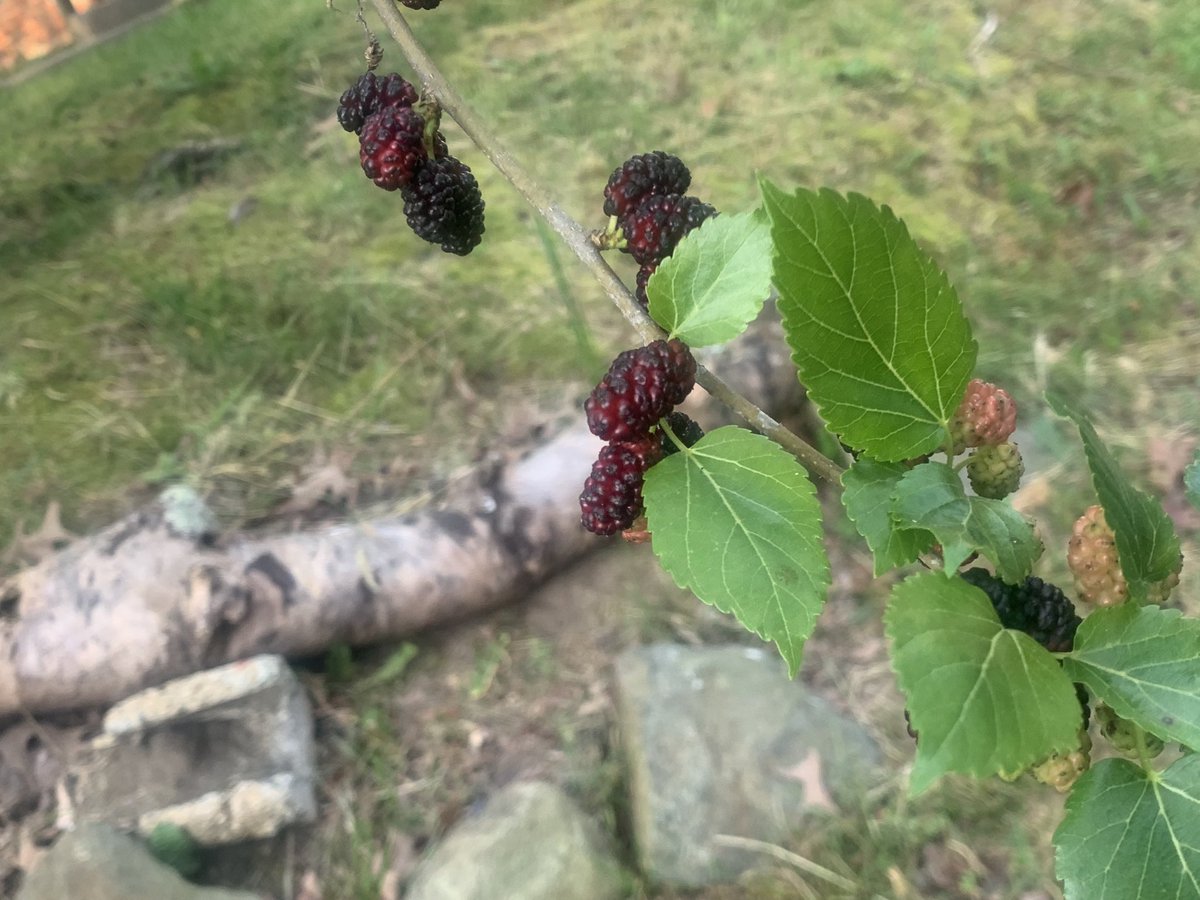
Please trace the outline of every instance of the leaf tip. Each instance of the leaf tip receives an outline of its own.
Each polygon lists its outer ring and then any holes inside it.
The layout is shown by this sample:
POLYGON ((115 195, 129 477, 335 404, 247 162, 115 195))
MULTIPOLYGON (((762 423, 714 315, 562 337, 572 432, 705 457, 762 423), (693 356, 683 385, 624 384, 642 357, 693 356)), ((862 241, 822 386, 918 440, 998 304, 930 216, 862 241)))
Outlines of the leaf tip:
POLYGON ((941 772, 923 760, 918 750, 918 756, 909 774, 908 796, 915 799, 926 792, 940 776, 941 772))

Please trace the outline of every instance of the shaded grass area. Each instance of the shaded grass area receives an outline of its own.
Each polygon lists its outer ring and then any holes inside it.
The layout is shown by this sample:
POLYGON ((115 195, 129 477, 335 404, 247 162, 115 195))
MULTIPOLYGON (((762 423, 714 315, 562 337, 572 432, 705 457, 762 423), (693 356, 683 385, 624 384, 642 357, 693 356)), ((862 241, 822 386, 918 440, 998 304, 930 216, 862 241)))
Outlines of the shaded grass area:
MULTIPOLYGON (((325 442, 381 443, 392 456, 417 434, 458 445, 464 416, 491 428, 499 383, 594 379, 598 363, 582 365, 578 327, 528 211, 451 126, 450 143, 478 171, 488 200, 488 242, 467 260, 447 259, 406 234, 397 197, 370 188, 357 172, 354 143, 329 118, 336 96, 359 69, 360 33, 351 18, 312 0, 204 0, 1 95, 0 112, 20 126, 0 137, 7 168, 0 176, 0 299, 7 328, 1 361, 0 542, 56 497, 79 528, 105 520, 128 503, 130 482, 185 475, 204 486, 230 518, 255 515, 277 500, 281 475, 325 442), (217 138, 237 143, 210 167, 153 173, 163 154, 185 143, 217 138), (483 397, 471 411, 446 393, 455 378, 483 397)), ((996 31, 982 41, 980 14, 965 0, 927 0, 914 4, 703 0, 680 9, 645 9, 641 3, 507 1, 447 8, 416 23, 449 74, 581 219, 600 225, 597 192, 611 167, 631 152, 662 146, 684 154, 695 172, 694 190, 724 209, 744 209, 756 203, 755 171, 778 181, 861 191, 896 208, 958 283, 981 340, 980 375, 1001 379, 1029 402, 1055 377, 1122 426, 1147 413, 1189 422, 1199 414, 1195 371, 1159 365, 1191 350, 1197 327, 1197 249, 1200 20, 1187 2, 1115 2, 1098 11, 1049 3, 1000 3, 996 31), (1136 409, 1136 393, 1148 383, 1161 398, 1152 410, 1136 409)), ((616 346, 626 331, 567 259, 567 280, 603 345, 616 346)))
MULTIPOLYGON (((396 456, 442 465, 464 458, 505 422, 516 399, 568 392, 598 376, 601 365, 584 351, 573 301, 604 349, 629 341, 629 332, 565 253, 546 250, 530 212, 451 126, 450 145, 477 171, 488 202, 488 238, 468 259, 449 258, 406 233, 397 196, 373 189, 358 172, 355 142, 331 120, 336 96, 360 71, 361 34, 351 18, 315 0, 193 0, 165 18, 1 95, 0 184, 0 546, 57 498, 70 528, 91 528, 132 505, 142 487, 184 477, 202 487, 230 523, 264 514, 280 497, 288 474, 321 447, 352 446, 363 469, 396 456), (157 171, 156 161, 183 144, 217 139, 237 144, 209 166, 157 171)), ((726 211, 756 204, 755 173, 789 184, 857 190, 894 207, 957 283, 981 344, 979 374, 1014 390, 1040 443, 1066 462, 1047 521, 1059 533, 1087 499, 1076 450, 1059 423, 1034 413, 1041 390, 1057 384, 1094 410, 1119 450, 1140 451, 1145 434, 1200 422, 1200 305, 1200 13, 1190 0, 1118 0, 1098 5, 1006 0, 991 4, 998 26, 987 36, 980 7, 967 1, 706 0, 660 5, 623 0, 495 0, 413 15, 418 31, 450 76, 579 219, 601 226, 600 189, 611 168, 631 153, 662 147, 686 157, 697 193, 726 211)), ((952 787, 934 800, 859 819, 796 847, 827 864, 840 858, 875 891, 889 891, 889 873, 991 794, 952 787)), ((390 709, 375 697, 354 708, 347 784, 382 799, 400 766, 390 709)), ((377 888, 378 870, 362 864, 395 830, 436 829, 426 813, 383 799, 349 821, 340 863, 363 898, 377 888)), ((987 807, 995 828, 953 838, 1010 846, 1010 883, 1034 888, 1045 875, 1044 847, 1012 824, 1021 807, 1006 787, 987 807)), ((462 701, 474 717, 512 680, 537 684, 537 645, 480 648, 482 679, 494 653, 499 686, 462 701)), ((576 793, 609 810, 612 774, 589 758, 578 770, 602 773, 576 793)), ((448 810, 461 799, 451 773, 440 767, 448 810)), ((564 734, 579 723, 564 712, 553 726, 564 734)), ((953 896, 988 896, 984 886, 968 884, 953 896)))
MULTIPOLYGON (((451 267, 404 228, 399 196, 372 189, 357 169, 357 145, 331 119, 337 95, 358 73, 362 34, 352 20, 315 2, 245 3, 211 0, 184 5, 174 14, 0 96, 5 120, 24 123, 0 138, 8 166, 0 179, 0 302, 6 327, 0 358, 0 459, 0 544, 20 521, 31 527, 49 499, 61 499, 69 526, 89 527, 127 507, 131 482, 185 476, 197 481, 231 520, 262 513, 279 497, 279 479, 323 444, 350 443, 392 458, 415 436, 460 438, 466 409, 443 401, 453 377, 488 395, 491 386, 535 377, 551 382, 570 376, 577 362, 576 343, 531 221, 494 175, 480 171, 489 199, 489 246, 451 267), (236 149, 197 167, 161 170, 165 153, 215 138, 236 143, 236 149)), ((459 457, 476 443, 469 434, 461 451, 452 444, 441 456, 459 457)), ((450 139, 478 169, 479 161, 451 130, 450 139)))

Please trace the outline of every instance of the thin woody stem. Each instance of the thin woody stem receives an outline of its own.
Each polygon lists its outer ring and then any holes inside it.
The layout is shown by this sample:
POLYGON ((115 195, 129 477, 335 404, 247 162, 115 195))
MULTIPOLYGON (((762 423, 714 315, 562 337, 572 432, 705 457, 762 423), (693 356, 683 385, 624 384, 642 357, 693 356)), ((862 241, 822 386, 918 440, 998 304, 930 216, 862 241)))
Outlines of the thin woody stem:
MULTIPOLYGON (((666 334, 646 313, 600 253, 589 233, 564 210, 549 193, 517 160, 446 79, 418 41, 392 0, 370 0, 373 6, 428 92, 436 98, 443 111, 452 117, 471 140, 526 200, 530 203, 592 273, 608 296, 645 343, 663 338, 666 334)), ((727 405, 751 426, 792 453, 815 475, 838 485, 843 469, 732 388, 716 375, 701 366, 697 373, 697 382, 714 397, 727 405)))

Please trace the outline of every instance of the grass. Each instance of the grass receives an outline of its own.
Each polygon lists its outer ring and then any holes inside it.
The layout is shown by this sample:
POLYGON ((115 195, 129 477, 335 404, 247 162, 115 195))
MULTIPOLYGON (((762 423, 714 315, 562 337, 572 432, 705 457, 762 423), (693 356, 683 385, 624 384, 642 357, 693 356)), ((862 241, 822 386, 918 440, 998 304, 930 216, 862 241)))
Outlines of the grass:
MULTIPOLYGON (((204 488, 230 523, 270 510, 289 471, 327 443, 353 444, 363 466, 423 444, 461 446, 465 419, 484 441, 506 401, 501 385, 591 380, 602 363, 588 349, 587 326, 603 351, 626 339, 621 325, 569 260, 547 250, 531 213, 450 127, 450 141, 478 171, 488 200, 488 242, 467 260, 450 260, 405 235, 395 196, 370 189, 355 168, 353 140, 332 126, 330 106, 357 70, 361 38, 351 19, 313 0, 186 3, 171 15, 0 95, 0 113, 21 125, 0 137, 7 167, 0 179, 0 297, 8 335, 1 358, 0 542, 59 498, 69 527, 104 523, 140 496, 129 487, 184 475, 204 488), (218 138, 238 142, 211 170, 145 177, 162 154, 186 142, 218 138), (445 395, 458 378, 479 395, 475 407, 445 395), (249 197, 253 211, 233 224, 229 210, 249 197)), ((1052 376, 1078 387, 1105 418, 1125 429, 1136 418, 1129 378, 1103 363, 1117 356, 1133 360, 1137 383, 1169 395, 1160 408, 1181 423, 1200 414, 1195 371, 1158 376, 1160 359, 1139 357, 1137 347, 1164 339, 1164 322, 1196 323, 1200 255, 1195 252, 1200 22, 1187 2, 1114 2, 1092 17, 1048 3, 1000 3, 996 35, 972 52, 982 20, 965 0, 863 3, 835 10, 827 4, 704 0, 682 12, 621 3, 507 1, 447 10, 419 19, 419 30, 448 73, 579 217, 599 224, 597 189, 615 162, 632 151, 661 145, 685 154, 695 173, 695 189, 723 209, 753 206, 756 170, 778 181, 859 190, 896 208, 957 282, 981 341, 980 375, 1002 379, 1029 405, 1052 376), (1047 375, 1038 347, 1061 360, 1047 375)), ((1191 343, 1157 350, 1186 355, 1191 343)))
MULTIPOLYGON (((489 204, 486 242, 467 259, 449 258, 406 234, 396 196, 372 189, 358 171, 354 143, 331 119, 336 97, 360 70, 361 35, 353 20, 315 0, 194 0, 145 27, 0 94, 0 115, 13 126, 0 133, 0 312, 0 546, 59 499, 68 526, 82 531, 111 520, 160 484, 183 478, 201 487, 230 526, 266 513, 282 497, 289 476, 320 449, 351 447, 363 472, 395 457, 443 467, 465 459, 509 419, 513 406, 570 393, 597 376, 606 354, 630 335, 566 252, 548 246, 531 213, 452 126, 449 143, 477 172, 489 204), (217 139, 237 144, 207 168, 156 173, 156 161, 184 143, 217 139)), ((726 211, 753 207, 757 172, 777 182, 859 191, 892 206, 952 276, 980 341, 979 374, 1013 390, 1034 443, 1066 466, 1045 518, 1055 536, 1088 498, 1075 441, 1058 421, 1040 412, 1040 391, 1057 384, 1090 408, 1135 472, 1147 436, 1200 422, 1200 367, 1193 362, 1200 329, 1200 154, 1200 14, 1192 0, 1109 0, 1103 5, 997 0, 997 30, 981 42, 981 8, 968 1, 705 0, 657 5, 625 0, 493 0, 412 16, 418 32, 459 87, 580 220, 602 226, 599 191, 609 171, 628 154, 662 146, 688 159, 697 193, 726 211)), ((889 864, 912 857, 914 834, 971 811, 975 795, 862 831, 835 832, 813 850, 862 865, 877 850, 864 881, 885 892, 889 864)), ((352 783, 380 797, 394 768, 392 726, 370 701, 348 753, 364 763, 352 783)), ((517 636, 482 647, 472 683, 484 702, 529 649, 517 636)), ((381 802, 347 839, 347 859, 403 823, 403 809, 381 802)), ((1035 884, 1044 861, 1013 855, 1013 884, 1035 884)), ((364 869, 351 876, 366 897, 379 873, 364 869)))

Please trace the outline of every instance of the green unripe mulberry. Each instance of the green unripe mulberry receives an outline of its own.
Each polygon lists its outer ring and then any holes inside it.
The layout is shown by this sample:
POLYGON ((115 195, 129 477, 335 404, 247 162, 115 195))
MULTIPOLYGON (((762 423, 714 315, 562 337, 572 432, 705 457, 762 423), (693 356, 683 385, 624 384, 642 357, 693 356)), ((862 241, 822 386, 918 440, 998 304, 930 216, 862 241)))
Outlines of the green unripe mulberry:
POLYGON ((1002 499, 1016 490, 1024 471, 1023 461, 1016 444, 1009 442, 1000 444, 983 446, 974 451, 968 459, 967 466, 968 477, 972 488, 978 496, 990 499, 1002 499))
POLYGON ((1117 751, 1130 756, 1139 756, 1139 737, 1148 759, 1156 757, 1165 749, 1163 741, 1151 733, 1146 732, 1134 723, 1121 717, 1105 703, 1096 706, 1096 718, 1100 732, 1104 737, 1117 751))

